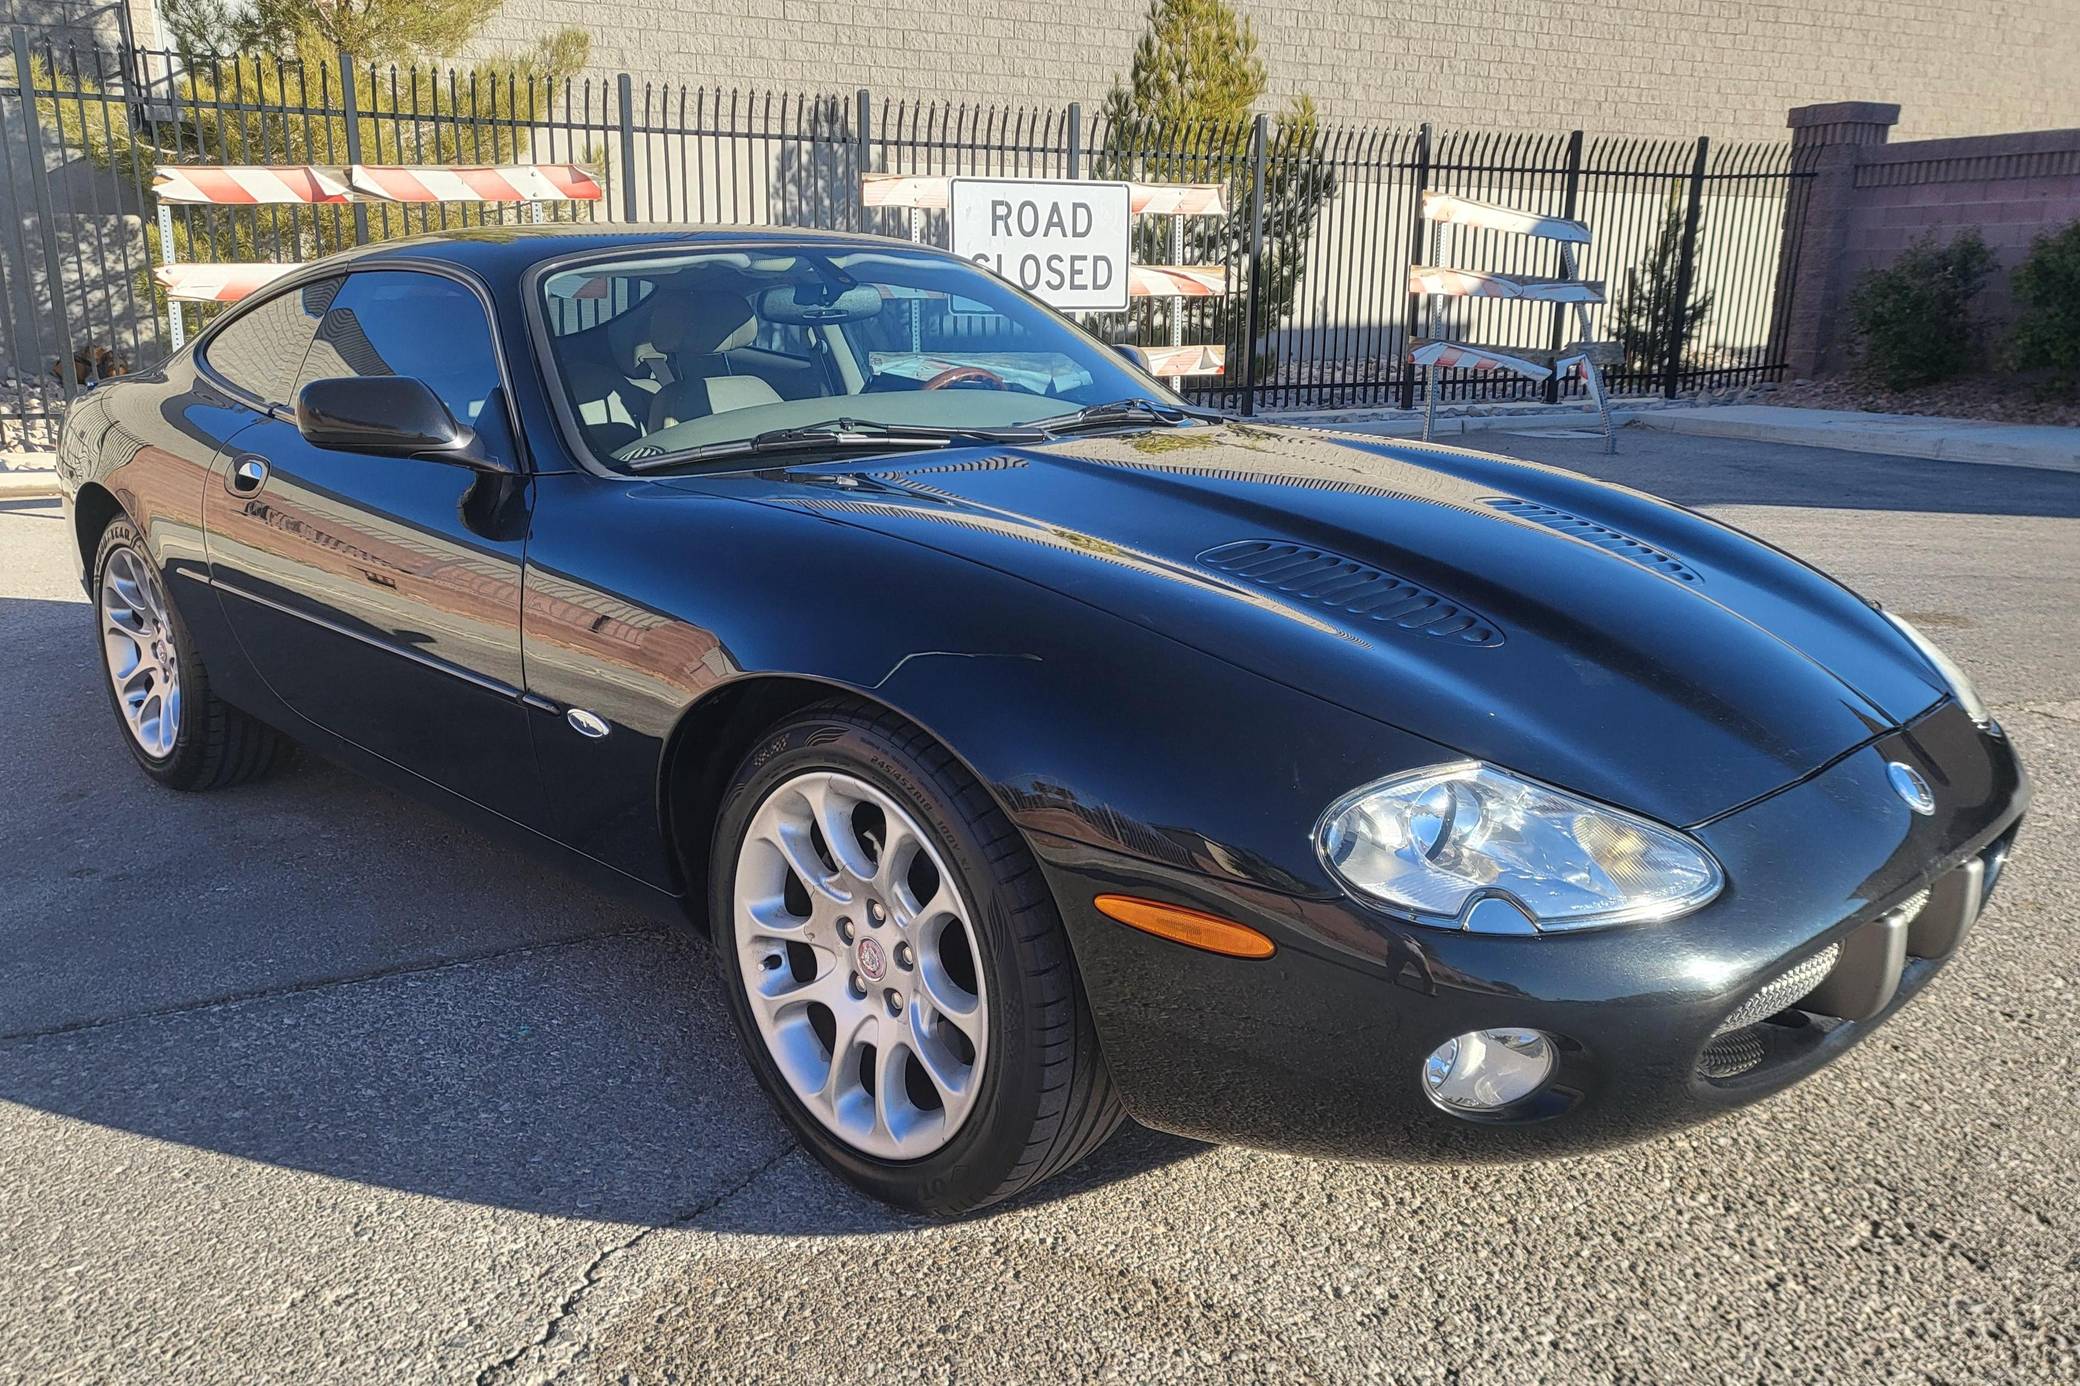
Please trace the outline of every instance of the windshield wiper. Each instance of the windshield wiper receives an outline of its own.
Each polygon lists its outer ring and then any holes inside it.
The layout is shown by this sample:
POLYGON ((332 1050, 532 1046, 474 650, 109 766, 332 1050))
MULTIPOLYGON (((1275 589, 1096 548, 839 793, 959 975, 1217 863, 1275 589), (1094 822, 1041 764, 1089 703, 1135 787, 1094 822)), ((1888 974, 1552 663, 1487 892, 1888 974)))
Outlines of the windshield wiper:
POLYGON ((1028 426, 1057 434, 1077 432, 1087 428, 1106 427, 1143 422, 1168 427, 1179 426, 1191 420, 1220 421, 1220 414, 1185 406, 1167 405, 1142 397, 1131 397, 1087 406, 1072 413, 1033 420, 1028 426))
POLYGON ((962 428, 927 425, 894 425, 852 418, 841 418, 784 429, 770 430, 747 439, 728 440, 629 459, 624 465, 636 472, 659 470, 702 461, 771 452, 824 448, 903 447, 939 448, 962 443, 1030 443, 1046 441, 1050 434, 1036 426, 997 428, 962 428))

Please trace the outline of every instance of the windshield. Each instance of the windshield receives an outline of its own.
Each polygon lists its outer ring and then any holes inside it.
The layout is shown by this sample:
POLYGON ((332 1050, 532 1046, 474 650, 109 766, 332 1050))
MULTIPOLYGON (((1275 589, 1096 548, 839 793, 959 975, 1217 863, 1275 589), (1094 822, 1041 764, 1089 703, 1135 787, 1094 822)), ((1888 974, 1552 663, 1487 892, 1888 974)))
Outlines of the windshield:
POLYGON ((984 434, 1071 413, 1084 406, 1141 398, 1175 406, 1176 397, 1070 323, 979 268, 932 252, 837 246, 827 249, 651 253, 574 265, 543 276, 539 288, 555 386, 591 454, 607 466, 649 470, 684 455, 689 462, 777 432, 904 429, 984 434))

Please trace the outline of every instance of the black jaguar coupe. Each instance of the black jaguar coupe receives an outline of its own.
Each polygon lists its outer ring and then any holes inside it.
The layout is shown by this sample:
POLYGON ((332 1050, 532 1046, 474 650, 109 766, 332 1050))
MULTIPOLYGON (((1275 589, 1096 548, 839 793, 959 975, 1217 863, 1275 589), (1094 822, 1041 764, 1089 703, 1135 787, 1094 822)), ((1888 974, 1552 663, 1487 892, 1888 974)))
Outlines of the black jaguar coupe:
POLYGON ((2029 797, 2017 756, 1960 671, 1910 625, 1779 550, 1685 510, 1560 470, 1454 448, 1257 426, 1192 411, 1128 359, 972 264, 906 243, 806 231, 511 229, 390 243, 299 268, 223 315, 159 370, 94 390, 70 411, 59 462, 116 725, 145 774, 176 789, 222 788, 267 771, 291 740, 456 810, 707 930, 751 1067, 807 1147, 862 1190, 908 1208, 950 1215, 1006 1197, 1081 1159, 1126 1117, 1191 1136, 1363 1159, 1520 1158, 1634 1139, 1715 1115, 1811 1074, 1912 999, 1960 944, 1997 880, 2029 797))

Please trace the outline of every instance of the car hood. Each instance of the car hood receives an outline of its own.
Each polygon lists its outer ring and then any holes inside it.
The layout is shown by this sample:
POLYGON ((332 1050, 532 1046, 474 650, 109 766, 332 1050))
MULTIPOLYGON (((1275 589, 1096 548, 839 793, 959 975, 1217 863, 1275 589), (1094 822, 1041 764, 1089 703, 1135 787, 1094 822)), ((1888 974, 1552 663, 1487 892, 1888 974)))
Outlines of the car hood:
POLYGON ((1697 823, 1791 783, 1932 705, 1944 694, 1933 673, 1879 613, 1835 582, 1770 546, 1676 506, 1540 464, 1434 445, 1231 424, 1074 439, 1033 447, 968 449, 776 470, 757 477, 757 498, 885 532, 1019 575, 1209 653, 1474 757, 1682 826, 1697 823))

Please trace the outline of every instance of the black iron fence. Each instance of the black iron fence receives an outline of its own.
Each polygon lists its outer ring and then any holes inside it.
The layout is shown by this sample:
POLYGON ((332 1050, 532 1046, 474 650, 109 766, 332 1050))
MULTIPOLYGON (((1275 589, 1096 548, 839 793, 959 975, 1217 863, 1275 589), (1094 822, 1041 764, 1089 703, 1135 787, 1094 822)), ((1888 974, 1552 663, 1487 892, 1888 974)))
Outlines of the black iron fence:
MULTIPOLYGON (((97 376, 148 367, 211 315, 210 305, 168 303, 149 278, 160 261, 299 261, 359 243, 449 227, 576 218, 855 229, 939 242, 942 214, 863 206, 861 173, 1030 175, 1227 183, 1228 219, 1146 218, 1136 237, 1141 262, 1225 264, 1232 292, 1215 300, 1138 299, 1127 313, 1085 315, 1086 327, 1114 341, 1227 345, 1227 373, 1186 379, 1187 393, 1241 411, 1411 405, 1418 386, 1404 343, 1424 326, 1407 274, 1435 248, 1417 211, 1424 188, 1585 220, 1596 234, 1579 272, 1608 286, 1594 335, 1622 343, 1624 361, 1609 377, 1616 393, 1674 393, 1774 378, 1783 371, 1781 281, 1794 257, 1807 175, 1791 166, 1789 146, 1672 139, 1294 125, 1272 116, 1232 126, 1129 127, 1068 107, 984 107, 885 97, 741 92, 631 81, 551 78, 508 64, 441 71, 235 56, 192 59, 131 48, 57 49, 16 28, 0 61, 0 179, 10 206, 0 221, 0 446, 47 445, 66 401, 97 376), (587 162, 608 185, 605 203, 159 207, 147 189, 158 164, 500 163, 587 162)), ((1456 306, 1452 336, 1531 347, 1556 346, 1573 335, 1555 305, 1471 300, 1456 306)), ((1474 268, 1557 275, 1553 245, 1455 227, 1449 259, 1474 268)), ((1559 399, 1579 385, 1447 371, 1443 389, 1456 399, 1559 399)))

